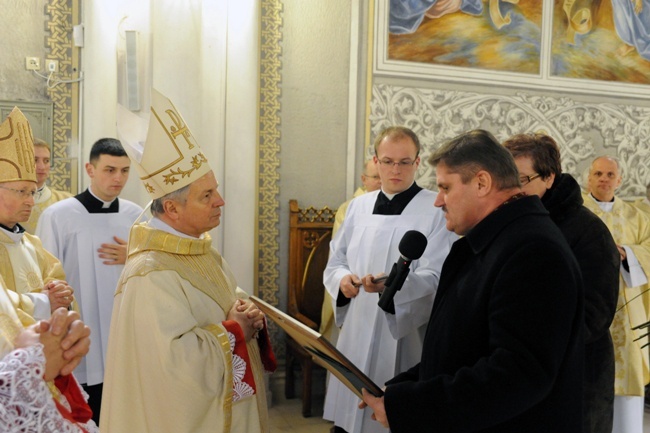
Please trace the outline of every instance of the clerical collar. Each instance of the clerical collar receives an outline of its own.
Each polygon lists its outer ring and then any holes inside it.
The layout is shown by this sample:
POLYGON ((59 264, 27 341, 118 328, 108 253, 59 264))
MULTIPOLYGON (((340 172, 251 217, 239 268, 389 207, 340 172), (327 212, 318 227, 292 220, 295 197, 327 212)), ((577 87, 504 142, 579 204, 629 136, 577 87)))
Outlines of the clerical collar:
POLYGON ((382 191, 379 192, 373 210, 373 214, 384 215, 400 215, 413 198, 423 189, 414 182, 407 190, 406 190, 396 194, 386 194, 382 191))
POLYGON ((92 193, 89 187, 88 189, 74 197, 86 208, 89 213, 119 213, 119 199, 117 198, 110 202, 106 202, 100 199, 92 193))
POLYGON ((388 200, 392 200, 398 193, 386 193, 382 188, 381 193, 385 195, 388 200))
POLYGON ((1 228, 10 233, 13 233, 17 234, 25 232, 25 230, 21 225, 17 223, 13 228, 10 228, 4 225, 5 224, 0 224, 0 228, 1 228))
POLYGON ((615 200, 615 196, 609 201, 608 202, 604 202, 596 198, 593 194, 593 193, 588 194, 596 201, 600 203, 606 203, 611 202, 612 204, 615 200))
POLYGON ((116 198, 109 202, 103 200, 93 193, 92 188, 93 187, 89 187, 88 190, 89 193, 96 199, 102 203, 102 208, 105 209, 110 208, 110 207, 112 204, 114 202, 118 199, 116 198))
POLYGON ((593 199, 603 212, 611 212, 613 208, 615 200, 615 196, 611 201, 607 202, 600 201, 590 193, 589 196, 593 199))
POLYGON ((40 199, 43 193, 46 186, 46 184, 43 184, 43 186, 37 189, 34 196, 36 202, 38 202, 40 199))
POLYGON ((13 229, 7 227, 7 226, 0 224, 0 228, 13 243, 18 244, 20 243, 25 233, 25 229, 17 223, 13 229))
MULTIPOLYGON (((152 217, 148 223, 150 227, 166 232, 179 237, 191 239, 196 239, 196 237, 185 234, 175 229, 165 222, 160 219, 156 217, 152 217)), ((203 239, 205 238, 205 234, 201 234, 201 235, 198 239, 203 239)))

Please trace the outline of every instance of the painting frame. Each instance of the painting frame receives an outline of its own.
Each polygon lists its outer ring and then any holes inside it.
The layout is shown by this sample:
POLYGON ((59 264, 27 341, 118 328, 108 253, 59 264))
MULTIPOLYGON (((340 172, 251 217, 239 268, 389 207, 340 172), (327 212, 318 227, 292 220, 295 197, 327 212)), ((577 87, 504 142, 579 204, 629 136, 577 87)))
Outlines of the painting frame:
POLYGON ((390 59, 388 55, 389 37, 388 24, 389 8, 390 4, 389 0, 370 0, 370 36, 372 55, 372 75, 379 77, 417 79, 495 86, 515 89, 563 92, 643 99, 650 99, 650 85, 591 79, 562 77, 552 74, 553 15, 555 4, 554 0, 543 0, 542 9, 542 23, 540 49, 540 66, 538 74, 499 71, 467 67, 450 66, 390 59))

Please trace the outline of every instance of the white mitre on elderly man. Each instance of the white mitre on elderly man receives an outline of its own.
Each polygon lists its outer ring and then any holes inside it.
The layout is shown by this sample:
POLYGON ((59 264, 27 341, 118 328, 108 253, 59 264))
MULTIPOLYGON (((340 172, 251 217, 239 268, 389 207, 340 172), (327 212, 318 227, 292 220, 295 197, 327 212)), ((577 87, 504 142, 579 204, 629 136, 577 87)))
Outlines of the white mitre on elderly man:
POLYGON ((145 188, 154 200, 188 185, 200 178, 211 170, 207 160, 184 120, 169 98, 152 88, 151 99, 151 111, 148 121, 118 104, 118 134, 124 148, 137 170, 145 188))
POLYGON ((118 134, 145 187, 153 199, 151 221, 133 225, 129 238, 127 260, 115 293, 106 364, 100 427, 104 431, 165 431, 203 433, 266 433, 270 431, 264 382, 264 370, 273 371, 276 365, 266 327, 243 327, 236 321, 244 312, 242 306, 250 313, 246 293, 238 286, 228 264, 214 248, 208 230, 218 225, 223 201, 217 190, 218 185, 205 157, 185 122, 169 99, 154 90, 152 94, 151 111, 147 127, 122 107, 118 116, 118 134), (169 201, 162 198, 187 186, 186 201, 173 196, 169 201), (147 402, 145 410, 134 410, 143 402, 147 402), (208 193, 205 201, 199 197, 199 191, 208 193))

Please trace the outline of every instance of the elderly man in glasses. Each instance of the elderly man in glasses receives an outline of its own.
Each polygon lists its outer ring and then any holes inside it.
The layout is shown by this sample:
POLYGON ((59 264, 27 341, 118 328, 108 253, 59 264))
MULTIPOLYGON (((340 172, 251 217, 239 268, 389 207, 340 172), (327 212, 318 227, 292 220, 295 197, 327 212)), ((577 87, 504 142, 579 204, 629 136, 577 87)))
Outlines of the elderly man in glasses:
POLYGON ((553 138, 544 134, 518 134, 502 143, 514 157, 519 173, 523 191, 530 195, 536 195, 540 197, 551 218, 561 230, 577 260, 581 271, 584 285, 585 309, 585 362, 583 411, 584 415, 583 433, 611 433, 613 424, 614 394, 614 349, 609 329, 616 311, 620 259, 616 245, 606 225, 593 213, 584 206, 579 185, 571 175, 562 172, 559 148, 553 138))
POLYGON ((3 278, 9 291, 9 295, 24 323, 32 318, 39 320, 48 318, 59 307, 68 308, 74 300, 72 288, 66 283, 62 265, 55 257, 43 248, 39 239, 27 233, 20 223, 28 221, 34 204, 34 198, 37 188, 37 179, 35 171, 33 139, 29 123, 20 110, 15 108, 0 127, 0 274, 3 278))
MULTIPOLYGON (((420 144, 417 136, 411 129, 395 125, 382 131, 375 140, 373 161, 378 169, 382 189, 359 196, 351 201, 342 225, 331 243, 329 260, 324 275, 324 284, 333 301, 336 325, 342 327, 336 347, 376 383, 382 384, 396 374, 412 366, 420 357, 425 328, 433 303, 442 264, 456 236, 446 229, 443 212, 433 206, 437 193, 422 188, 415 183, 415 174, 420 162, 420 144), (386 312, 378 307, 378 294, 384 290, 384 282, 374 282, 373 276, 389 272, 400 254, 398 246, 405 233, 410 230, 418 230, 428 238, 427 247, 422 257, 412 262, 408 276, 402 288, 394 297, 394 312, 386 312)), ((324 418, 334 421, 336 431, 345 431, 351 433, 385 431, 380 425, 370 420, 371 410, 357 410, 358 398, 335 378, 331 378, 326 396, 324 418)))
MULTIPOLYGON (((361 176, 362 186, 357 189, 353 195, 353 199, 365 193, 375 191, 381 189, 381 180, 378 171, 378 164, 373 159, 369 159, 365 164, 363 172, 361 176)), ((344 220, 347 209, 352 199, 350 199, 339 206, 336 212, 335 220, 332 232, 332 236, 334 237, 344 220)))

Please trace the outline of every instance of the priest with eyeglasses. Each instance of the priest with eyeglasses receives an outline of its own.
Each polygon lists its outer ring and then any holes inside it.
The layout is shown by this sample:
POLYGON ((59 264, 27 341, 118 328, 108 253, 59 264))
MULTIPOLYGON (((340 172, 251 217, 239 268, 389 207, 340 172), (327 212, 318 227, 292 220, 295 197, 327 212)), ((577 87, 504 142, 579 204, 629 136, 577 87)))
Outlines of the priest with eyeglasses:
POLYGON ((26 232, 20 224, 29 220, 34 204, 34 198, 37 188, 37 179, 35 171, 33 136, 27 119, 17 107, 10 114, 0 126, 0 274, 4 280, 11 299, 22 321, 34 319, 46 319, 59 307, 69 308, 74 300, 73 289, 67 284, 65 275, 61 262, 43 247, 39 238, 26 232))
MULTIPOLYGON (((437 194, 417 185, 415 177, 420 161, 419 155, 420 145, 417 135, 407 127, 393 126, 382 131, 375 140, 373 160, 381 179, 381 189, 361 195, 350 202, 343 224, 330 244, 330 256, 324 275, 324 284, 333 301, 336 325, 341 328, 336 347, 376 383, 380 384, 413 365, 420 357, 424 334, 436 291, 442 264, 457 236, 446 229, 443 212, 433 206, 437 194), (390 272, 393 264, 400 256, 399 246, 404 234, 412 230, 420 231, 427 239, 426 248, 421 258, 412 261, 409 273, 401 290, 393 298, 394 310, 388 313, 378 307, 379 293, 384 290, 384 282, 375 282, 373 278, 390 272)), ((358 398, 339 381, 332 376, 326 394, 324 418, 335 422, 335 432, 385 432, 382 426, 370 420, 371 410, 357 410, 358 398)))

